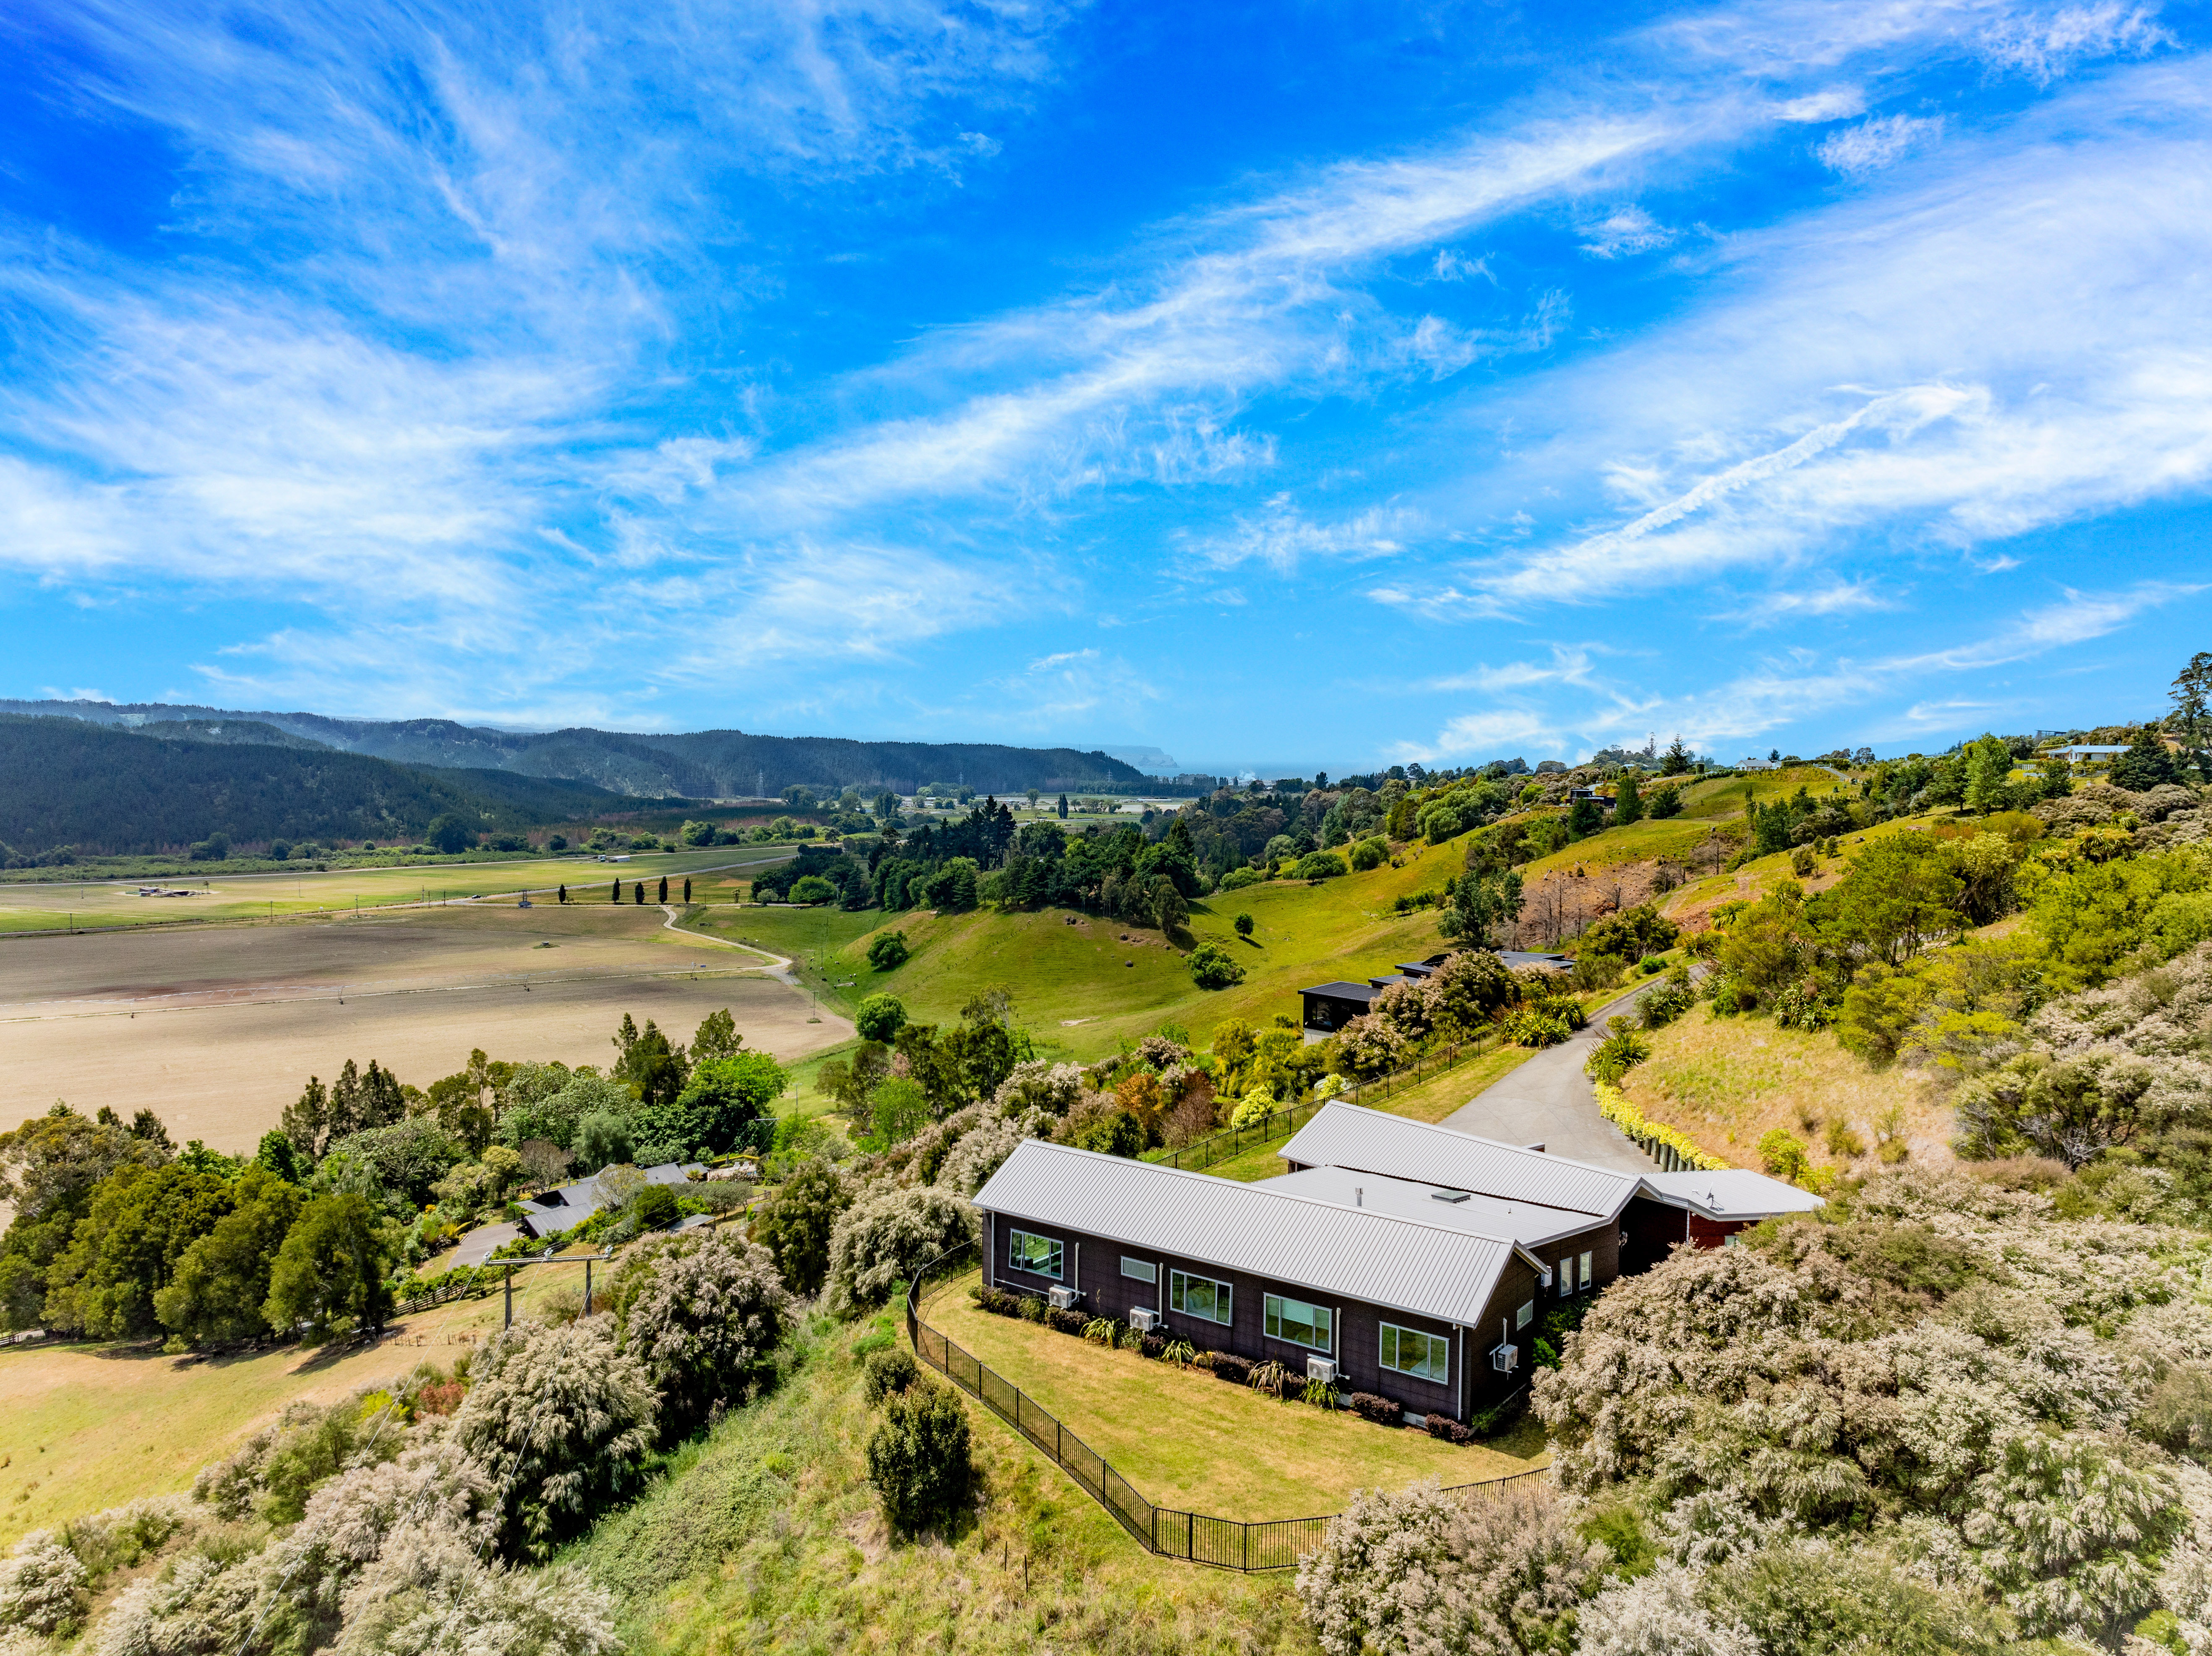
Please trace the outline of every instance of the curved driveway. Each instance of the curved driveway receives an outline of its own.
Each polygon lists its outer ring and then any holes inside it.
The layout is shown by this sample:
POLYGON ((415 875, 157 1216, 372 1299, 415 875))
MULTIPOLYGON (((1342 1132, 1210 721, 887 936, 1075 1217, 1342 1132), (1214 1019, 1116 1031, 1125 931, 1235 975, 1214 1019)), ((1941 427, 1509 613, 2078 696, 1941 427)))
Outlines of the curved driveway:
POLYGON ((1447 1118, 1441 1124, 1455 1130, 1517 1145, 1542 1145, 1547 1153, 1638 1174, 1656 1172, 1656 1163, 1599 1113, 1593 1084, 1583 1067, 1605 1032, 1606 1019, 1628 1013, 1636 999, 1660 980, 1655 977, 1594 1012, 1587 1026, 1562 1045, 1540 1051, 1447 1118))

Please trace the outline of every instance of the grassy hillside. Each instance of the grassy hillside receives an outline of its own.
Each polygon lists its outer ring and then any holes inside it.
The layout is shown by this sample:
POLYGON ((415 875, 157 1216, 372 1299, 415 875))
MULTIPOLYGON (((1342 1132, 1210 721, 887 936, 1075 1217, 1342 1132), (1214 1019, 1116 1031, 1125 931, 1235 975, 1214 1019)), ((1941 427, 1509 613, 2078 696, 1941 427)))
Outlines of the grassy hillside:
POLYGON ((1018 1020, 1073 1057, 1087 1059, 1112 1051, 1118 1039, 1150 1033, 1167 1020, 1182 1023, 1203 1044, 1215 1026, 1235 1016, 1264 1028, 1275 1014, 1299 1016, 1298 988, 1339 977, 1359 980, 1443 949, 1434 909, 1394 915, 1390 905, 1399 895, 1437 889, 1460 870, 1462 848, 1456 843, 1415 850, 1401 869, 1385 866, 1321 883, 1275 881, 1193 903, 1193 937, 1218 943, 1246 968, 1245 982, 1221 992, 1199 990, 1181 953, 1158 933, 1060 908, 1034 913, 895 914, 711 906, 690 923, 693 929, 800 955, 811 982, 848 1010, 867 993, 890 991, 921 1021, 953 1021, 971 996, 995 987, 1012 992, 1018 1020), (903 967, 879 974, 866 964, 868 941, 884 931, 903 931, 914 955, 903 967), (1253 938, 1238 939, 1232 923, 1239 912, 1254 916, 1253 938))
POLYGON ((499 772, 423 772, 364 755, 300 749, 156 737, 73 719, 0 717, 0 841, 22 853, 67 846, 103 855, 146 853, 186 846, 220 832, 240 842, 415 838, 440 814, 454 814, 484 831, 583 819, 628 801, 584 784, 515 776, 499 772))
POLYGON ((714 1652, 957 1651, 990 1656, 1056 1650, 1113 1655, 1173 1651, 1249 1656, 1312 1650, 1287 1574, 1247 1576, 1154 1558, 1142 1550, 1059 1470, 988 1412, 967 1404, 985 1498, 977 1518, 949 1539, 893 1544, 865 1475, 864 1447, 875 1419, 861 1398, 854 1344, 895 1338, 887 1316, 871 1331, 817 1319, 793 1342, 793 1371, 768 1398, 734 1412, 702 1443, 684 1450, 656 1489, 630 1508, 607 1520, 568 1555, 619 1596, 622 1633, 641 1656, 714 1652))

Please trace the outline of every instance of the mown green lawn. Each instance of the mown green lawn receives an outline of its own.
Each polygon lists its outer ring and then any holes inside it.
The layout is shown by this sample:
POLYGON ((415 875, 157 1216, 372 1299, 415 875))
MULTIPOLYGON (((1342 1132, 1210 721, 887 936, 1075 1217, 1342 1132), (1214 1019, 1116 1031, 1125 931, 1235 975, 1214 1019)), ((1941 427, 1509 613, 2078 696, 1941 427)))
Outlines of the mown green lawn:
POLYGON ((1273 1398, 1195 1369, 1185 1370, 1015 1319, 982 1313, 967 1297, 975 1273, 936 1289, 925 1303, 923 1319, 1031 1396, 1158 1505, 1248 1521, 1327 1514, 1339 1510, 1357 1488, 1397 1489, 1432 1476, 1449 1486, 1502 1477, 1542 1464, 1475 1445, 1457 1448, 1411 1429, 1376 1426, 1346 1410, 1330 1411, 1273 1398))

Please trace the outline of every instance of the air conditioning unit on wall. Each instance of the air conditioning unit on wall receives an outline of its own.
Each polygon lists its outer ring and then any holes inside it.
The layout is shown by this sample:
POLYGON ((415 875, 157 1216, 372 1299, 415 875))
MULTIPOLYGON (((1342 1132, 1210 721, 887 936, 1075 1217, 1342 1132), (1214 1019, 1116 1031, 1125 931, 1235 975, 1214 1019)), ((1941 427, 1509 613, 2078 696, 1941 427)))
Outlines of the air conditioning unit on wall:
POLYGON ((1159 1313, 1152 1308, 1140 1307, 1131 1309, 1128 1318, 1131 1325, 1141 1332, 1151 1332, 1158 1329, 1160 1324, 1159 1313))
POLYGON ((1071 1308, 1076 1305, 1080 1297, 1079 1291, 1071 1286, 1054 1286, 1048 1290, 1048 1303, 1054 1308, 1071 1308))
POLYGON ((1490 1354, 1493 1370, 1503 1373, 1515 1372, 1517 1368, 1520 1353, 1517 1345, 1507 1342, 1494 1348, 1490 1354))
POLYGON ((1325 1383, 1334 1383, 1337 1378, 1337 1365, 1334 1360, 1318 1356, 1309 1356, 1306 1361, 1306 1372, 1308 1380, 1325 1383))

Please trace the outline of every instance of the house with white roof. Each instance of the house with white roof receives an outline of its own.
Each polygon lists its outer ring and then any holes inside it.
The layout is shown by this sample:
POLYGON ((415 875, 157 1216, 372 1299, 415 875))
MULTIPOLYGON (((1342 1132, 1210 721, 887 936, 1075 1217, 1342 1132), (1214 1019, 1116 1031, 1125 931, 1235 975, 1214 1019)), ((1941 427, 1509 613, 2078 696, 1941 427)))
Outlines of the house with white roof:
POLYGON ((1544 1309, 1657 1262, 1676 1244, 1712 1247, 1759 1219, 1818 1206, 1820 1198, 1752 1172, 1630 1174, 1333 1101, 1284 1146, 1285 1176, 1246 1183, 1040 1141, 1024 1142, 978 1192, 987 1283, 1165 1334, 1389 1398, 1416 1417, 1440 1412, 1464 1421, 1526 1385, 1544 1309))

